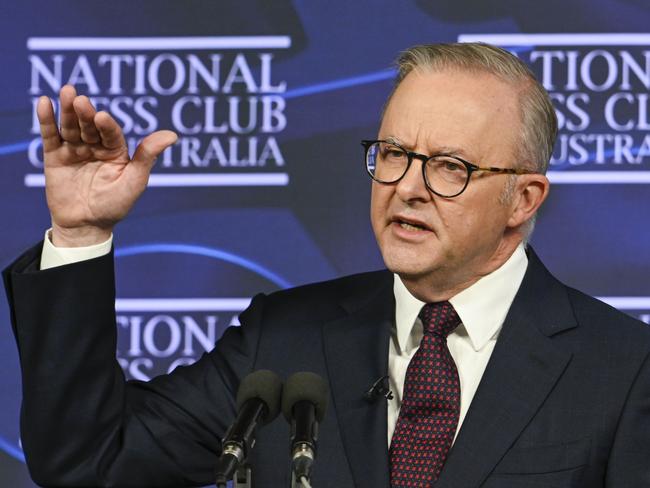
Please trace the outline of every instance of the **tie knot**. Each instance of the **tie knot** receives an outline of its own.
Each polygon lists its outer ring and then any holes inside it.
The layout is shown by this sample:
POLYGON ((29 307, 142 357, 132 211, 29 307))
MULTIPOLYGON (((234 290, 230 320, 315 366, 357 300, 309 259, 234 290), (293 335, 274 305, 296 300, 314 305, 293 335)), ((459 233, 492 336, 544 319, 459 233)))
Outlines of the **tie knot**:
POLYGON ((420 312, 419 317, 422 321, 425 334, 433 334, 445 338, 460 324, 460 319, 452 305, 448 301, 425 304, 420 312))

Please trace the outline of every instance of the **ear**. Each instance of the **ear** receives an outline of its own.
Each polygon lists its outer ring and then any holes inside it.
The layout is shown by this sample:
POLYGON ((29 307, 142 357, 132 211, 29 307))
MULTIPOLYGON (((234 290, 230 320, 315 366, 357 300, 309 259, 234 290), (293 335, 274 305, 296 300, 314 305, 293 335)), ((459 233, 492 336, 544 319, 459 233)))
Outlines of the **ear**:
POLYGON ((508 227, 515 228, 532 218, 546 198, 548 194, 550 185, 546 176, 539 174, 528 174, 521 175, 517 178, 515 194, 513 196, 511 206, 511 214, 508 223, 508 227))

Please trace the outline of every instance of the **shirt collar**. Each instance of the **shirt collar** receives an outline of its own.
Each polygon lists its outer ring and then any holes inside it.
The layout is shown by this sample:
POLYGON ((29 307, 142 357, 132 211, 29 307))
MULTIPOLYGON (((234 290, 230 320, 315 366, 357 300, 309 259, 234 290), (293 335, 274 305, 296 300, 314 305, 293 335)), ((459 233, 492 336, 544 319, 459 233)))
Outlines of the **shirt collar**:
MULTIPOLYGON (((475 351, 482 349, 492 337, 498 334, 523 279, 529 261, 521 243, 506 262, 496 270, 480 279, 475 283, 449 300, 456 310, 469 337, 475 351)), ((398 275, 394 277, 394 293, 396 305, 396 315, 395 319, 397 344, 401 352, 405 351, 414 326, 419 322, 418 315, 424 303, 413 296, 408 290, 398 275)))

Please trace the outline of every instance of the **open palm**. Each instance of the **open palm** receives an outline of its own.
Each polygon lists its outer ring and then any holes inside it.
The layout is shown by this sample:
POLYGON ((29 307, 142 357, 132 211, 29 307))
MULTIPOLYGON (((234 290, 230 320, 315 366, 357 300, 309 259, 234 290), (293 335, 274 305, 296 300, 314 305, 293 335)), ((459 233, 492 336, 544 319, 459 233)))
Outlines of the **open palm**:
POLYGON ((61 126, 59 131, 50 99, 42 97, 39 101, 37 110, 43 141, 47 202, 52 216, 53 240, 58 237, 60 242, 72 245, 88 245, 107 236, 117 222, 123 219, 146 187, 151 168, 157 157, 164 149, 176 141, 176 135, 170 131, 158 131, 151 134, 142 141, 130 159, 121 127, 107 112, 96 112, 87 96, 77 96, 75 89, 69 85, 62 88, 60 94, 61 126))

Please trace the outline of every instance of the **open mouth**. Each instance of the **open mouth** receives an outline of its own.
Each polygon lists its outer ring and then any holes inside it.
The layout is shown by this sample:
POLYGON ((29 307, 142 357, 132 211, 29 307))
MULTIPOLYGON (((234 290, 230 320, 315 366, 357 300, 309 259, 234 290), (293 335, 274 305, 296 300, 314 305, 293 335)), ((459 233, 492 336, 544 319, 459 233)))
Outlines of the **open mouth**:
POLYGON ((422 222, 409 219, 407 220, 402 217, 397 216, 393 219, 393 223, 398 224, 402 228, 409 231, 429 231, 430 229, 422 222))
POLYGON ((427 229, 421 226, 402 221, 398 221, 399 225, 403 228, 407 230, 416 231, 422 231, 427 230, 427 229))

